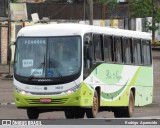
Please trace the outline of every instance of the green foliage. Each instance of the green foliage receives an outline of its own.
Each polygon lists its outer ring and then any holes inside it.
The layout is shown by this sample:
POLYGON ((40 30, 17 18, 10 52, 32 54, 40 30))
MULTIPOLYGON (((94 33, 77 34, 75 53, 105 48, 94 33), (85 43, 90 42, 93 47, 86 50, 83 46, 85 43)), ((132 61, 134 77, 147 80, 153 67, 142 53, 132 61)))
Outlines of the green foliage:
MULTIPOLYGON (((100 4, 101 3, 108 5, 107 6, 107 13, 110 14, 113 12, 113 11, 117 6, 118 5, 117 0, 98 0, 100 4)), ((110 18, 112 18, 111 16, 110 18)))
POLYGON ((153 11, 152 7, 153 9, 152 4, 152 0, 131 0, 131 5, 132 11, 131 15, 137 17, 147 17, 152 16, 152 9, 153 11))
POLYGON ((13 4, 14 3, 18 2, 18 0, 13 0, 13 4))
POLYGON ((159 6, 160 4, 159 0, 131 0, 132 14, 132 16, 137 17, 144 17, 142 18, 148 17, 152 17, 152 21, 150 22, 146 20, 145 25, 146 30, 148 31, 152 31, 152 38, 154 41, 155 35, 155 31, 159 29, 159 26, 155 23, 160 23, 160 10, 159 6))
MULTIPOLYGON (((139 17, 144 18, 148 17, 152 17, 153 21, 151 22, 150 22, 146 20, 145 25, 146 30, 148 31, 152 31, 153 33, 152 38, 154 39, 155 34, 154 36, 155 31, 159 29, 159 26, 155 23, 160 23, 160 0, 130 0, 129 3, 131 10, 131 17, 135 17, 135 18, 139 17)), ((109 10, 111 14, 114 7, 115 9, 117 5, 117 3, 118 5, 117 0, 99 0, 100 3, 104 3, 107 4, 107 11, 109 10)))

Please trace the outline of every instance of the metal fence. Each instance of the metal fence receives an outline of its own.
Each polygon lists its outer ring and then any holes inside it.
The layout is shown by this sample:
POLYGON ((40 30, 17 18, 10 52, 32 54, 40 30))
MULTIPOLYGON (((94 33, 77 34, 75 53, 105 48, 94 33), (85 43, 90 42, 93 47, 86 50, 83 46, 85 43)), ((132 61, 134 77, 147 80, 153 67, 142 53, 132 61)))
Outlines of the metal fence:
MULTIPOLYGON (((27 7, 28 19, 31 20, 31 14, 33 13, 37 13, 39 14, 39 18, 42 19, 44 17, 48 17, 52 20, 59 19, 76 20, 80 20, 89 19, 89 6, 87 3, 85 6, 82 4, 62 4, 40 3, 27 3, 27 7)), ((94 4, 94 14, 93 18, 96 19, 104 19, 105 17, 105 5, 99 4, 94 4)))
POLYGON ((0 17, 5 17, 6 15, 6 1, 4 0, 0 0, 0 17))

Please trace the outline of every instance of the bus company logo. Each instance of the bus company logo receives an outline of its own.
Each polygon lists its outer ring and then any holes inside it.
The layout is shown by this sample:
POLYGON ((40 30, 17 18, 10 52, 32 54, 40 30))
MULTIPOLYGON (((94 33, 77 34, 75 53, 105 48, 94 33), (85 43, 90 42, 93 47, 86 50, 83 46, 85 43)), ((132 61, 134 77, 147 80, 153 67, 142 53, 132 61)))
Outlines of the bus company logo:
POLYGON ((12 124, 11 120, 2 120, 2 125, 12 125, 12 124))

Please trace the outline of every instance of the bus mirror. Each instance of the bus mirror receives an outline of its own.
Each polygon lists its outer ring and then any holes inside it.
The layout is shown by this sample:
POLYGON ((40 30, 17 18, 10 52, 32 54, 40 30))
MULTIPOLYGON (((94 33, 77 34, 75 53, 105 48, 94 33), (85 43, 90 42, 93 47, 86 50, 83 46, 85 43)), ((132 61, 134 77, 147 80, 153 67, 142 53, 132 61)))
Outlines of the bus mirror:
POLYGON ((86 36, 85 39, 85 45, 87 46, 91 45, 92 41, 91 42, 91 37, 90 36, 86 36))
POLYGON ((12 45, 16 45, 16 42, 13 42, 12 45))
POLYGON ((10 62, 11 60, 12 54, 11 47, 8 47, 7 60, 8 61, 10 62))

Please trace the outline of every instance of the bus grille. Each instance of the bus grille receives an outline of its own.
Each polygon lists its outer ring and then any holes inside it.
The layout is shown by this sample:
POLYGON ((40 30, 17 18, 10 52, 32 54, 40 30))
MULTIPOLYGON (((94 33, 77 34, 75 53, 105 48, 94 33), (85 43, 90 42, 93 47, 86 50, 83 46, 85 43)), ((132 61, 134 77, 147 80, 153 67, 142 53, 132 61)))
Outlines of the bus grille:
POLYGON ((48 103, 44 102, 46 103, 40 102, 40 99, 26 99, 26 101, 30 104, 64 104, 67 100, 69 98, 63 98, 61 99, 52 99, 52 101, 50 102, 46 102, 48 103))
POLYGON ((63 92, 29 92, 33 95, 58 95, 62 93, 63 92))

